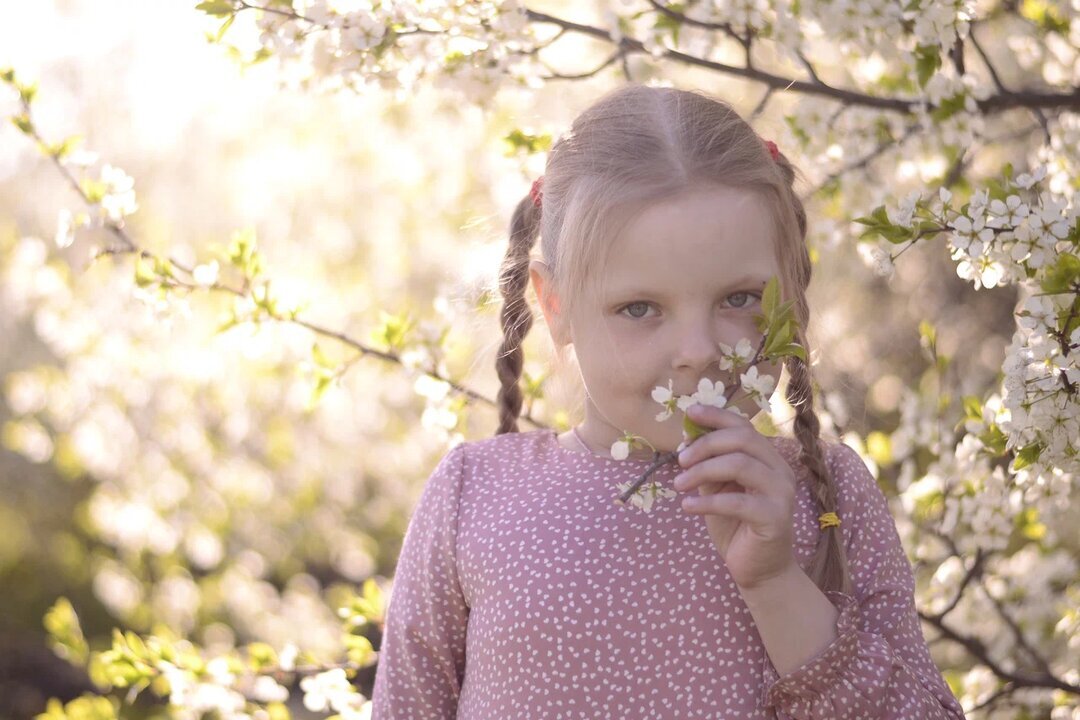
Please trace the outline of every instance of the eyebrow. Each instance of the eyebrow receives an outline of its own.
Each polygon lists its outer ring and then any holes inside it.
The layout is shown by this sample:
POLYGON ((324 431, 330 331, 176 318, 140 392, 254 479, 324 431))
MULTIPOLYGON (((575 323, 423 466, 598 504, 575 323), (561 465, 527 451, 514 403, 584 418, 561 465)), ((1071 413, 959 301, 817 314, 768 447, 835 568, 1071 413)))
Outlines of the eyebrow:
MULTIPOLYGON (((749 273, 733 279, 720 288, 718 292, 726 292, 741 288, 751 287, 763 291, 769 277, 753 273, 749 273)), ((640 295, 661 298, 666 298, 666 292, 658 288, 650 288, 639 286, 629 286, 625 287, 609 287, 608 292, 609 296, 621 296, 640 295)))

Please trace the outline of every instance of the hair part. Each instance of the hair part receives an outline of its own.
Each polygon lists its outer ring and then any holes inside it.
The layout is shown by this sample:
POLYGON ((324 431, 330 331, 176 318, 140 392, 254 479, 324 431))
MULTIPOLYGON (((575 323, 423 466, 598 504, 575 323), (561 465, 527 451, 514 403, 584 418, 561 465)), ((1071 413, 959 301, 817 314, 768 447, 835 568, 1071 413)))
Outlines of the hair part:
MULTIPOLYGON (((523 361, 522 343, 534 320, 526 297, 531 252, 538 236, 541 240, 541 256, 551 271, 551 290, 559 297, 559 312, 569 318, 585 293, 588 278, 601 275, 608 250, 622 228, 641 210, 703 184, 745 189, 758 194, 769 208, 783 300, 791 300, 800 329, 795 340, 810 353, 805 330, 810 318, 806 292, 813 271, 806 243, 806 212, 793 187, 800 173, 782 152, 774 162, 760 135, 728 103, 701 92, 631 83, 609 92, 583 111, 553 146, 546 162, 541 210, 527 192, 517 205, 511 220, 509 246, 500 269, 499 288, 504 300, 500 318, 504 336, 495 365, 501 386, 497 396, 499 423, 496 434, 517 432, 523 399, 520 383, 523 361)), ((801 446, 800 461, 810 470, 810 486, 820 514, 837 510, 837 490, 825 460, 819 420, 814 410, 813 381, 809 364, 791 355, 784 362, 790 377, 785 396, 796 411, 794 433, 801 446)), ((850 574, 839 526, 823 528, 808 573, 821 590, 851 591, 850 574)))

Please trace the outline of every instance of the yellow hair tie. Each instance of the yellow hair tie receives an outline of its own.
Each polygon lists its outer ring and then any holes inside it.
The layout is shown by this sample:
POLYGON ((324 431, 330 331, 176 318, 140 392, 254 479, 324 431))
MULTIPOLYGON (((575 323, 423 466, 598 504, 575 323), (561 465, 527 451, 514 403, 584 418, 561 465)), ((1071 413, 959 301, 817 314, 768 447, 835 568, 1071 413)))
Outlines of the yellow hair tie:
POLYGON ((840 526, 840 519, 835 512, 828 512, 819 516, 819 528, 823 529, 834 526, 840 526))

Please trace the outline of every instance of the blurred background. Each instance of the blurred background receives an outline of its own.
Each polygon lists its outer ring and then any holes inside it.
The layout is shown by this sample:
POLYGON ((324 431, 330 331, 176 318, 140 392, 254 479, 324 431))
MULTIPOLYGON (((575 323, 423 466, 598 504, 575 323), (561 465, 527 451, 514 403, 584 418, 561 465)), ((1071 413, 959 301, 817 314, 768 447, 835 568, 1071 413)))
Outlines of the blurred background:
MULTIPOLYGON (((387 588, 408 518, 428 474, 450 443, 491 436, 498 422, 490 405, 464 402, 414 373, 288 323, 243 324, 217 332, 233 304, 220 294, 194 293, 162 302, 139 289, 131 257, 91 257, 110 237, 103 230, 83 230, 69 247, 56 243, 60 215, 81 210, 80 199, 56 166, 7 121, 0 128, 0 654, 0 718, 33 718, 51 696, 67 700, 92 687, 86 673, 50 649, 42 619, 60 596, 69 599, 92 649, 108 647, 113 626, 148 634, 166 627, 215 654, 258 639, 278 648, 294 642, 318 658, 342 654, 340 602, 370 579, 387 588), (326 363, 349 365, 318 395, 316 342, 326 363)), ((243 234, 256 238, 267 278, 283 300, 305 304, 306 320, 376 345, 405 314, 432 340, 449 326, 438 360, 449 376, 489 398, 495 398, 494 352, 501 338, 495 281, 512 209, 543 170, 544 156, 509 140, 517 130, 557 137, 593 97, 621 81, 616 73, 537 87, 508 85, 481 107, 425 83, 408 92, 304 89, 273 63, 244 66, 205 36, 220 26, 188 2, 40 0, 4 5, 0 25, 0 64, 41 85, 34 106, 37 129, 51 139, 82 135, 82 147, 131 176, 139 208, 126 219, 127 232, 143 246, 191 265, 204 264, 243 234)), ((938 242, 915 245, 888 278, 876 276, 858 251, 847 208, 870 209, 940 179, 948 165, 939 146, 915 140, 892 157, 844 178, 808 200, 815 269, 810 293, 814 352, 824 430, 864 450, 867 432, 897 430, 904 405, 935 409, 942 395, 982 394, 999 371, 1014 324, 1015 286, 974 293, 938 242), (942 374, 918 329, 922 320, 937 326, 936 353, 955 358, 942 374)), ((580 418, 580 391, 572 365, 554 373, 548 335, 539 313, 526 345, 526 372, 544 387, 531 409, 548 424, 563 428, 580 418)), ((800 97, 777 95, 754 125, 793 157, 815 185, 848 162, 839 143, 817 134, 801 152, 783 114, 809 117, 800 97)), ((656 68, 634 60, 638 78, 713 91, 748 115, 760 99, 760 87, 696 70, 656 68)), ((586 22, 600 18, 603 5, 548 1, 535 6, 586 22)), ((228 37, 245 53, 256 47, 256 30, 237 21, 228 37)), ((988 167, 1026 158, 1019 143, 982 156, 988 167)), ((552 61, 604 56, 586 43, 569 43, 552 61)), ((3 89, 0 115, 16 114, 18 96, 3 89)), ((943 668, 960 657, 944 646, 934 654, 943 668)), ((360 692, 369 695, 373 667, 356 676, 360 692)), ((313 717, 294 696, 288 709, 313 717)))

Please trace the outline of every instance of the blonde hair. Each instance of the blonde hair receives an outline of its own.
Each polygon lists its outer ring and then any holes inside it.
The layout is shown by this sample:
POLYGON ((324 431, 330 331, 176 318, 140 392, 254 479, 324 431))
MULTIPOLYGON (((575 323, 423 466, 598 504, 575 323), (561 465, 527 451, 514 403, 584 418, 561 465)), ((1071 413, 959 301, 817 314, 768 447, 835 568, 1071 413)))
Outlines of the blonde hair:
MULTIPOLYGON (((526 297, 531 249, 539 235, 543 260, 551 270, 551 286, 559 300, 559 313, 568 316, 586 288, 586 278, 600 276, 607 248, 631 216, 640 209, 704 184, 746 189, 759 195, 770 211, 783 300, 793 299, 800 330, 795 340, 809 352, 805 329, 810 318, 806 292, 811 276, 811 263, 806 243, 806 214, 793 188, 798 171, 781 152, 774 162, 760 135, 727 103, 701 92, 631 83, 607 93, 573 120, 571 130, 558 139, 549 153, 543 178, 541 209, 527 193, 515 208, 510 227, 509 248, 501 266, 499 285, 504 300, 500 317, 504 336, 495 364, 501 385, 497 398, 500 422, 496 433, 517 432, 523 397, 520 382, 523 359, 522 343, 534 320, 526 297)), ((794 356, 783 361, 790 375, 785 397, 795 410, 794 434, 801 446, 800 460, 808 468, 819 515, 837 511, 837 489, 825 462, 819 422, 813 407, 813 381, 809 365, 794 356)), ((839 526, 823 527, 808 574, 820 589, 851 592, 851 581, 839 526)))

